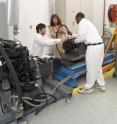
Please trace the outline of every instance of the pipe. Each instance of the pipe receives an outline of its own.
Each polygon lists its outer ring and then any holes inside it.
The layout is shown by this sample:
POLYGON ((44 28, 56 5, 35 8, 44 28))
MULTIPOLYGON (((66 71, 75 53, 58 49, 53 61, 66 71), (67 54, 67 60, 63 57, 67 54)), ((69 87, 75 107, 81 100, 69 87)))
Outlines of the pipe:
POLYGON ((17 25, 19 25, 19 13, 20 1, 18 0, 8 0, 8 25, 12 26, 17 25))

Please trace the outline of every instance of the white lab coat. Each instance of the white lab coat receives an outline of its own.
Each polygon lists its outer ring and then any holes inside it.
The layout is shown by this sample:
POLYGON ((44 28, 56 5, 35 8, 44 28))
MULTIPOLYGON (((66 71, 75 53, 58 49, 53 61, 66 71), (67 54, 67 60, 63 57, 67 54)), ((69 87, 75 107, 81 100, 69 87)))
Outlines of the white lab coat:
MULTIPOLYGON (((104 44, 99 44, 101 45, 97 45, 89 46, 87 47, 86 56, 86 67, 87 71, 86 78, 86 83, 85 88, 87 89, 92 88, 95 84, 96 80, 97 82, 100 86, 104 86, 105 84, 105 82, 103 76, 102 69, 102 65, 104 57, 104 44)), ((74 41, 77 43, 81 42, 85 42, 85 44, 91 44, 103 42, 101 38, 98 33, 97 29, 95 27, 91 22, 84 18, 84 19, 81 20, 79 24, 79 31, 77 35, 76 34, 77 39, 74 41)))
POLYGON ((34 56, 38 56, 42 58, 44 57, 42 56, 45 56, 44 52, 44 48, 50 47, 59 43, 60 43, 61 40, 59 39, 51 39, 47 37, 45 36, 47 35, 42 36, 42 35, 38 33, 39 34, 36 34, 33 45, 32 50, 32 55, 34 56))

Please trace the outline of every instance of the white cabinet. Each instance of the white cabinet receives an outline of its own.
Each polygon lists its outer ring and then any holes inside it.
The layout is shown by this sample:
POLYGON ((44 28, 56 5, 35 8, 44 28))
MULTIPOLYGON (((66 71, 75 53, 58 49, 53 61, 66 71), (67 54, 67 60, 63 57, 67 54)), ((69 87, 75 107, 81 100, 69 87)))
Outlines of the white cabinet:
POLYGON ((96 26, 100 34, 102 34, 103 30, 103 13, 104 9, 103 6, 104 8, 103 2, 104 4, 104 0, 55 0, 55 10, 57 11, 55 11, 61 18, 64 24, 65 23, 67 25, 72 32, 77 32, 78 28, 77 30, 77 26, 78 25, 74 24, 76 14, 79 12, 83 12, 85 14, 86 18, 93 22, 93 23, 97 25, 96 26))
POLYGON ((84 12, 87 18, 91 20, 92 20, 92 0, 55 0, 55 8, 56 12, 61 18, 64 24, 65 23, 70 29, 70 30, 74 31, 76 30, 75 26, 76 28, 76 25, 74 25, 75 17, 77 13, 81 11, 82 12, 84 12))

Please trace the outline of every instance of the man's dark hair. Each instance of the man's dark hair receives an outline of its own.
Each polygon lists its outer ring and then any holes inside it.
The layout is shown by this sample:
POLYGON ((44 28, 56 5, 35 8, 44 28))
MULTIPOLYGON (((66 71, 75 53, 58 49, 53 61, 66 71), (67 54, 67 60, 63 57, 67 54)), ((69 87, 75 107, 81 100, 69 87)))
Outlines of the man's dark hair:
POLYGON ((82 18, 80 19, 85 18, 85 15, 81 12, 79 12, 76 16, 76 18, 82 18))
POLYGON ((36 32, 39 33, 39 28, 40 30, 47 27, 46 26, 46 25, 42 23, 41 23, 37 25, 36 28, 36 32))
POLYGON ((50 26, 55 26, 54 21, 53 23, 53 18, 56 18, 58 22, 57 21, 57 25, 61 25, 62 23, 60 18, 57 14, 53 14, 51 17, 50 24, 50 26))

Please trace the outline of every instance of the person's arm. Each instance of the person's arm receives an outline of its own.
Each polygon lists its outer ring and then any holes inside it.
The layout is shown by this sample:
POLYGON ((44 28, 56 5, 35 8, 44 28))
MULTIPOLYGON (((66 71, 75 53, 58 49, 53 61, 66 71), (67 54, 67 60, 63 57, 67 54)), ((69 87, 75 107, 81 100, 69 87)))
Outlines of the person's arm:
POLYGON ((39 46, 43 46, 47 47, 50 46, 55 45, 61 42, 61 40, 59 39, 52 39, 44 37, 45 38, 41 37, 36 37, 35 41, 36 41, 39 46))
POLYGON ((65 35, 66 34, 66 30, 64 26, 63 26, 59 28, 59 33, 61 33, 65 35))
POLYGON ((76 37, 75 42, 76 43, 84 42, 86 40, 86 36, 87 32, 86 34, 86 28, 85 23, 81 23, 80 25, 79 23, 79 30, 78 34, 75 34, 72 36, 76 37))
POLYGON ((56 39, 44 38, 42 42, 41 40, 41 45, 46 46, 46 47, 55 45, 61 42, 61 39, 56 39))

